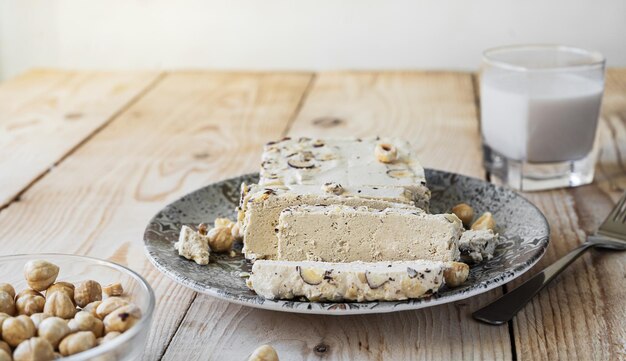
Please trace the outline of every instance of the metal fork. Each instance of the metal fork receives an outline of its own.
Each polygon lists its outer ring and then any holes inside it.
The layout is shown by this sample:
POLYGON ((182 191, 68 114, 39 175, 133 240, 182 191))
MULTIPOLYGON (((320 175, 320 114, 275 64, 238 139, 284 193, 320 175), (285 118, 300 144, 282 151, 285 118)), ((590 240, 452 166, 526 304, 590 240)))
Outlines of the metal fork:
POLYGON ((570 264, 590 248, 598 248, 621 251, 626 250, 626 193, 624 193, 616 205, 601 225, 595 234, 588 236, 586 241, 563 257, 534 276, 515 289, 505 294, 488 305, 474 312, 473 317, 477 320, 494 325, 500 325, 507 322, 541 290, 566 268, 570 264))

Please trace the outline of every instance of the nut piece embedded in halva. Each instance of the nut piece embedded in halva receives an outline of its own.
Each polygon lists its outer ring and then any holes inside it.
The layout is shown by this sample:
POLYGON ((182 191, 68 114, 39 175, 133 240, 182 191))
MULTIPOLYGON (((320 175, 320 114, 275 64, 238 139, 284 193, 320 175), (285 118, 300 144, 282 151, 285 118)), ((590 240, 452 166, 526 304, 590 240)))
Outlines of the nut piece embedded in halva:
POLYGON ((324 272, 321 270, 313 268, 303 268, 297 265, 297 271, 299 272, 300 276, 304 282, 310 285, 318 285, 322 283, 324 276, 324 272))
POLYGON ((392 163, 396 160, 398 156, 396 147, 394 145, 386 143, 382 143, 376 145, 374 153, 379 162, 386 163, 392 163))

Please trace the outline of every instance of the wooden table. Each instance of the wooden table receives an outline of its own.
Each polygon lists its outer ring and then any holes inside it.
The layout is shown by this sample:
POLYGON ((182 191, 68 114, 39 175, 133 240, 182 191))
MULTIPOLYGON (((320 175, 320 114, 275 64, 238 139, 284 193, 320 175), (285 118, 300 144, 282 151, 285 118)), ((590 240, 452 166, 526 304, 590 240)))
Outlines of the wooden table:
MULTIPOLYGON (((284 136, 344 136, 387 135, 402 136, 412 142, 424 165, 482 178, 476 77, 470 73, 437 72, 244 73, 202 72, 103 72, 34 70, 0 85, 0 242, 3 254, 30 252, 60 252, 91 255, 128 265, 146 277, 156 292, 158 303, 144 358, 148 360, 244 360, 259 344, 272 343, 283 360, 519 359, 523 360, 626 359, 626 254, 591 252, 574 263, 558 280, 548 287, 509 324, 497 327, 476 323, 469 314, 507 290, 507 286, 467 300, 426 309, 391 314, 343 317, 289 314, 242 307, 196 293, 174 283, 154 269, 143 254, 142 231, 152 215, 169 202, 190 191, 217 180, 256 170, 263 143, 284 136)), ((626 69, 609 70, 599 134, 601 151, 595 184, 578 188, 526 194, 548 217, 552 231, 549 250, 529 276, 581 243, 606 215, 626 185, 626 69)))

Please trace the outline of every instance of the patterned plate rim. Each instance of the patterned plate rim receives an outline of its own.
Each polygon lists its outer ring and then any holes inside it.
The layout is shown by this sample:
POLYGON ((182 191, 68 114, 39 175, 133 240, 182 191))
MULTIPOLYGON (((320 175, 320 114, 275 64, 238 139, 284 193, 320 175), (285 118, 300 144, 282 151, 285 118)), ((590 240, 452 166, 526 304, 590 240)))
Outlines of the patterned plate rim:
POLYGON ((255 300, 240 297, 224 289, 208 288, 203 284, 193 279, 188 278, 160 262, 160 255, 149 247, 148 233, 150 232, 150 226, 155 223, 159 214, 170 206, 178 202, 183 198, 209 187, 214 187, 232 180, 256 174, 250 173, 224 179, 212 183, 188 193, 180 197, 159 210, 150 220, 144 232, 144 251, 149 261, 162 273, 174 281, 197 292, 233 303, 254 308, 293 313, 331 315, 341 316, 346 315, 386 313, 420 309, 463 300, 489 291, 505 284, 517 278, 532 268, 544 255, 550 240, 550 229, 548 221, 540 210, 525 197, 510 189, 487 182, 481 179, 436 169, 427 169, 427 171, 449 175, 468 179, 482 183, 499 191, 512 193, 537 212, 540 216, 547 234, 539 240, 540 246, 528 261, 520 264, 510 270, 502 272, 489 279, 471 285, 469 289, 456 291, 450 289, 443 297, 437 294, 429 298, 394 301, 347 302, 357 304, 374 304, 374 307, 350 308, 310 308, 312 302, 285 300, 268 300, 258 296, 255 300), (289 304, 308 304, 309 307, 284 307, 289 304), (377 305, 395 304, 395 307, 377 307, 377 305))

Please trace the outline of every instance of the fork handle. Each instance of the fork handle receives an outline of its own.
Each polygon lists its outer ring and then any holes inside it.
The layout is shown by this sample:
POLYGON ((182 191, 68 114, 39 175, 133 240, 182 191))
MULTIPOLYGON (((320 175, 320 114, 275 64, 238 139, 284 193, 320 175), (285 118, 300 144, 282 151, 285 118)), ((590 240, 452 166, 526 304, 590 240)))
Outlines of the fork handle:
POLYGON ((473 317, 477 320, 494 325, 500 325, 505 323, 512 319, 519 310, 524 306, 542 289, 566 268, 570 264, 586 251, 595 245, 591 242, 585 242, 551 265, 547 267, 537 274, 516 288, 502 296, 486 306, 474 312, 473 317))

